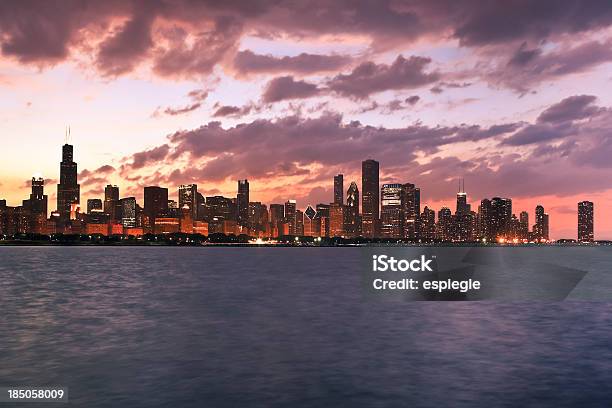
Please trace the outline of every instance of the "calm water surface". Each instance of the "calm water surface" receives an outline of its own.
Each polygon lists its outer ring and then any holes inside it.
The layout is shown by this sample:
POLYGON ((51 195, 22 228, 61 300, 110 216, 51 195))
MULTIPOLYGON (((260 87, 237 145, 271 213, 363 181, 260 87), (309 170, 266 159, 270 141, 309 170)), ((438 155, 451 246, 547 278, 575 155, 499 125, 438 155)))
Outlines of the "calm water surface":
POLYGON ((70 407, 390 407, 612 406, 612 312, 610 303, 580 302, 491 303, 372 301, 363 297, 359 272, 359 248, 218 248, 0 247, 0 386, 58 384, 69 386, 70 407))

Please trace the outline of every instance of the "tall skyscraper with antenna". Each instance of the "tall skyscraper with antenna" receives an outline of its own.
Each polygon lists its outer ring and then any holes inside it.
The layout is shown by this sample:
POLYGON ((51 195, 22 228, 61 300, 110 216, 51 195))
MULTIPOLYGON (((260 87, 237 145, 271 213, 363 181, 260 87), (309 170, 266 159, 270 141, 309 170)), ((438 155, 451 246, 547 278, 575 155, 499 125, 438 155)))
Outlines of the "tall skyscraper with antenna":
POLYGON ((62 148, 62 160, 60 164, 60 179, 57 188, 57 210, 60 215, 60 220, 65 221, 69 220, 71 211, 71 204, 80 204, 80 186, 77 182, 77 164, 74 160, 73 153, 73 146, 68 143, 70 136, 70 129, 68 128, 66 135, 66 142, 62 148))

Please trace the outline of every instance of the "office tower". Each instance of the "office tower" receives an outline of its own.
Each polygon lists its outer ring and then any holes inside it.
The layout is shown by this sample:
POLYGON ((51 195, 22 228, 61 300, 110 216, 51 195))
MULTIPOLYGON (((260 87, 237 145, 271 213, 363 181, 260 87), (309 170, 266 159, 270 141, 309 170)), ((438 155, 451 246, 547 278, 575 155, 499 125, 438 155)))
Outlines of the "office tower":
POLYGON ((236 221, 236 204, 233 199, 221 196, 211 196, 206 198, 206 208, 204 220, 210 223, 214 217, 221 221, 236 221))
POLYGON ((355 237, 360 236, 361 232, 361 222, 359 212, 359 191, 356 183, 352 181, 347 192, 346 212, 345 229, 346 235, 350 237, 355 237))
POLYGON ((296 200, 288 200, 285 204, 284 211, 285 217, 285 221, 288 225, 288 235, 296 235, 296 200))
POLYGON ((339 174, 335 176, 334 177, 334 198, 333 202, 336 203, 342 204, 344 203, 343 194, 343 174, 339 174))
POLYGON ((57 211, 59 212, 61 221, 66 221, 70 219, 71 205, 80 203, 80 186, 77 182, 77 163, 74 162, 73 157, 73 145, 65 144, 62 148, 62 160, 60 164, 60 180, 57 186, 57 211))
POLYGON ((346 237, 344 226, 345 220, 345 205, 341 203, 331 203, 329 209, 329 221, 330 225, 329 229, 329 233, 331 237, 346 237))
POLYGON ((537 205, 535 212, 535 223, 533 227, 533 234, 535 240, 549 240, 549 217, 547 213, 545 213, 543 205, 537 205))
POLYGON ((366 160, 362 162, 362 187, 361 191, 362 195, 362 232, 365 237, 372 238, 378 236, 379 212, 379 163, 374 160, 366 160))
POLYGON ((137 208, 136 199, 133 197, 128 197, 120 200, 121 208, 121 224, 126 228, 132 228, 137 227, 137 208))
POLYGON ((315 209, 309 205, 304 212, 304 236, 316 237, 320 237, 320 222, 318 222, 317 213, 315 209))
POLYGON ((44 179, 41 177, 33 177, 31 181, 31 193, 29 199, 23 201, 23 214, 27 219, 25 229, 27 232, 40 233, 46 233, 46 222, 48 201, 48 197, 44 193, 44 179))
POLYGON ((249 213, 249 183, 247 179, 242 180, 238 180, 237 206, 237 221, 238 225, 243 226, 248 226, 249 213))
POLYGON ((282 223, 284 222, 284 216, 285 206, 282 204, 270 204, 270 221, 275 224, 282 223))
POLYGON ((473 241, 474 237, 474 219, 472 215, 471 206, 467 201, 467 195, 465 191, 464 184, 460 184, 460 189, 457 194, 456 209, 453 225, 453 239, 459 242, 466 242, 473 241))
POLYGON ((170 200, 169 198, 168 203, 168 212, 167 217, 172 218, 179 218, 179 210, 178 203, 174 200, 170 200))
POLYGON ((402 200, 403 188, 401 184, 383 184, 381 191, 381 236, 388 238, 403 238, 403 217, 402 200))
POLYGON ((512 235, 512 200, 508 198, 495 197, 491 199, 483 199, 479 208, 479 236, 490 242, 508 238, 512 235))
POLYGON ((268 210, 266 205, 259 202, 250 202, 248 209, 248 227, 253 230, 257 232, 262 232, 266 230, 266 227, 269 222, 269 215, 268 210))
POLYGON ((148 186, 144 188, 144 207, 143 212, 148 224, 143 226, 149 229, 153 229, 155 224, 155 218, 168 215, 168 189, 157 186, 148 186))
POLYGON ((91 214, 95 210, 101 212, 103 211, 103 204, 101 199, 88 199, 87 202, 87 215, 91 214))
POLYGON ((583 201, 578 203, 578 242, 594 242, 594 206, 593 202, 587 201, 583 201))
POLYGON ((326 237, 330 236, 330 204, 316 204, 316 210, 317 214, 316 216, 319 221, 320 231, 320 235, 326 237))
POLYGON ((418 225, 418 220, 420 213, 420 189, 413 184, 409 183, 402 184, 402 200, 403 222, 403 237, 408 239, 415 240, 417 239, 419 230, 418 225))
POLYGON ((197 215, 197 184, 179 185, 178 196, 179 200, 178 205, 181 210, 184 206, 188 206, 191 211, 192 219, 195 219, 197 215))
POLYGON ((105 188, 104 212, 109 215, 110 220, 115 221, 119 220, 120 216, 119 199, 119 187, 111 185, 107 185, 105 188))
POLYGON ((296 218, 295 235, 300 236, 304 236, 304 212, 300 210, 296 210, 296 218))
POLYGON ((519 232, 520 230, 519 235, 521 239, 528 239, 529 237, 529 215, 527 211, 522 211, 519 216, 519 225, 520 223, 519 232))
POLYGON ((419 224, 420 230, 419 235, 419 239, 426 242, 430 242, 436 239, 435 210, 430 209, 426 206, 421 214, 419 218, 420 222, 419 224))
POLYGON ((448 207, 442 207, 438 212, 438 220, 436 228, 436 235, 437 239, 445 242, 449 242, 454 240, 453 222, 453 217, 451 211, 448 207))
MULTIPOLYGON (((204 219, 203 218, 205 214, 205 207, 206 201, 204 196, 199 192, 197 192, 196 197, 197 206, 196 207, 196 213, 197 215, 196 219, 200 221, 204 219)), ((201 234, 204 235, 208 235, 206 234, 201 234)))

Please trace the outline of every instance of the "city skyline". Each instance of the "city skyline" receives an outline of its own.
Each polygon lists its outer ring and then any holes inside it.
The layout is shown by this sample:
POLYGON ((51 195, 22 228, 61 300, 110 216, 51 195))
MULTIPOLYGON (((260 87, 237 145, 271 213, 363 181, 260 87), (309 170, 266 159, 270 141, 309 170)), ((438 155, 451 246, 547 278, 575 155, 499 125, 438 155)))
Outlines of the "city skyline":
POLYGON ((391 1, 364 2, 318 1, 311 8, 284 2, 189 3, 180 0, 147 2, 82 2, 19 2, 0 5, 0 131, 3 135, 3 158, 0 162, 0 195, 16 206, 30 193, 30 176, 43 173, 50 201, 57 200, 56 161, 47 158, 63 140, 65 127, 71 126, 71 143, 79 147, 79 184, 84 199, 102 197, 107 182, 120 188, 123 196, 143 201, 144 186, 196 184, 203 195, 234 195, 235 180, 249 179, 251 195, 264 202, 282 202, 288 190, 302 209, 309 203, 326 202, 333 193, 332 176, 343 173, 343 195, 352 180, 360 184, 361 162, 371 156, 380 162, 380 183, 409 183, 425 187, 421 201, 433 208, 455 207, 456 179, 464 178, 472 206, 476 197, 512 197, 518 215, 542 202, 553 220, 550 233, 553 238, 575 236, 576 203, 586 199, 595 202, 595 236, 612 240, 612 143, 612 80, 610 73, 612 9, 604 2, 573 0, 563 2, 526 0, 515 3, 438 0, 431 2, 391 1))
MULTIPOLYGON (((32 176, 30 197, 15 208, 0 198, 0 233, 10 235, 19 233, 128 235, 161 234, 176 232, 207 235, 215 233, 268 238, 291 236, 400 239, 415 242, 491 242, 506 243, 549 242, 550 238, 550 216, 540 203, 535 208, 535 223, 531 227, 528 211, 521 211, 518 217, 513 209, 512 199, 502 197, 482 198, 475 211, 469 201, 464 179, 458 179, 455 212, 443 205, 438 211, 425 205, 421 213, 421 188, 410 183, 380 183, 379 176, 381 170, 378 160, 368 159, 362 162, 361 187, 361 212, 359 208, 359 189, 355 181, 351 182, 344 201, 344 175, 333 175, 333 195, 327 203, 309 204, 302 210, 294 199, 289 198, 283 203, 265 203, 250 200, 250 185, 248 179, 238 180, 235 197, 205 196, 199 192, 197 184, 184 184, 177 187, 177 200, 172 200, 167 186, 147 186, 143 188, 144 204, 142 208, 135 197, 122 197, 118 186, 107 184, 104 190, 104 198, 81 198, 77 163, 74 158, 74 146, 66 143, 62 147, 55 211, 48 215, 48 196, 44 194, 44 178, 32 176)), ((577 242, 594 242, 594 202, 582 201, 577 204, 577 242)))

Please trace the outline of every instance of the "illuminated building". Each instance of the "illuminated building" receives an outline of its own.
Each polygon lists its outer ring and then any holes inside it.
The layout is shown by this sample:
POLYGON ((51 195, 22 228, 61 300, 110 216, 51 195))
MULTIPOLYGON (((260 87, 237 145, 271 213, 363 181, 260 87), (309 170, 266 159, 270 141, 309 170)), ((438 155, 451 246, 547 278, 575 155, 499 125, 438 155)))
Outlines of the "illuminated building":
POLYGON ((320 220, 317 216, 317 212, 309 204, 304 213, 304 236, 316 237, 320 236, 320 220))
POLYGON ((248 226, 249 216, 249 183, 247 179, 242 180, 238 180, 238 190, 236 204, 237 202, 237 221, 238 225, 243 226, 248 226))
POLYGON ((155 219, 159 216, 166 216, 168 213, 168 189, 157 186, 148 186, 144 188, 144 207, 143 212, 147 221, 143 228, 148 231, 152 231, 155 224, 155 219))
POLYGON ((528 239, 529 237, 529 215, 527 211, 522 211, 519 216, 520 231, 520 235, 519 233, 521 239, 528 239))
POLYGON ((420 229, 419 225, 420 209, 420 189, 413 184, 409 183, 402 184, 402 201, 403 223, 403 237, 412 240, 418 240, 420 229))
POLYGON ((549 240, 549 217, 547 213, 545 213, 543 205, 537 205, 535 212, 535 223, 533 227, 533 235, 535 240, 549 240))
POLYGON ((383 184, 381 191, 381 223, 380 221, 381 236, 388 238, 402 238, 403 234, 403 227, 402 190, 403 188, 401 184, 383 184))
POLYGON ((31 192, 29 200, 23 200, 23 208, 24 214, 27 218, 27 222, 26 231, 41 234, 46 234, 47 211, 48 201, 48 197, 44 193, 44 179, 41 177, 33 177, 31 181, 31 192))
POLYGON ((248 225, 250 229, 256 232, 264 232, 269 221, 268 211, 266 205, 259 202, 250 202, 248 209, 248 225))
POLYGON ((164 234, 175 233, 179 232, 180 226, 180 222, 179 218, 173 217, 159 217, 155 219, 154 234, 164 234))
POLYGON ((60 178, 59 183, 57 186, 57 210, 60 216, 60 220, 64 222, 70 219, 71 204, 80 204, 80 186, 77 182, 77 163, 74 162, 73 157, 73 145, 65 144, 62 148, 62 160, 60 164, 60 178))
POLYGON ((359 210, 359 191, 356 182, 351 182, 350 186, 347 192, 345 228, 346 235, 350 237, 358 237, 361 233, 361 220, 359 210))
POLYGON ((379 163, 374 160, 366 160, 362 162, 362 187, 361 191, 362 195, 362 232, 365 237, 372 238, 378 236, 379 212, 379 163))
POLYGON ((285 217, 285 221, 288 225, 288 235, 296 235, 296 226, 297 222, 296 215, 296 200, 288 200, 285 204, 284 213, 285 217))
POLYGON ((197 218, 197 184, 179 185, 178 196, 178 207, 182 209, 184 206, 188 206, 192 214, 192 219, 197 218))
POLYGON ((135 197, 128 197, 120 200, 121 208, 121 224, 126 228, 130 228, 137 227, 137 212, 136 208, 137 206, 135 197))
MULTIPOLYGON (((236 202, 230 198, 219 196, 211 196, 206 198, 205 213, 202 220, 209 222, 209 225, 215 218, 220 223, 225 220, 232 221, 236 221, 236 202)), ((221 226, 217 232, 221 232, 221 226)))
POLYGON ((90 214, 95 210, 103 211, 103 204, 101 199, 88 199, 87 202, 87 214, 90 214))
POLYGON ((188 205, 184 205, 181 209, 181 215, 179 225, 179 229, 181 233, 192 234, 193 232, 193 219, 192 214, 193 214, 192 210, 188 205))
POLYGON ((108 236, 109 234, 109 224, 107 223, 87 223, 85 229, 85 233, 89 235, 97 235, 108 236))
POLYGON ((479 225, 480 229, 479 233, 480 237, 485 239, 490 242, 498 241, 500 239, 504 239, 511 236, 512 204, 512 199, 495 197, 491 199, 483 199, 479 208, 479 225))
POLYGON ((304 234, 304 213, 300 210, 296 210, 296 218, 295 235, 299 236, 303 236, 304 234))
POLYGON ((319 221, 320 232, 320 236, 325 237, 330 237, 330 204, 317 204, 316 209, 316 216, 319 221))
POLYGON ((419 218, 420 220, 420 232, 419 239, 425 242, 430 242, 436 239, 436 234, 435 211, 425 206, 425 207, 419 218))
POLYGON ((583 242, 594 242, 594 206, 593 202, 587 201, 583 201, 578 203, 578 241, 583 242))
POLYGON ((335 176, 334 177, 334 198, 333 202, 339 204, 343 204, 344 201, 343 196, 343 174, 339 174, 335 176))
POLYGON ((453 224, 453 217, 451 211, 448 207, 442 207, 438 212, 438 219, 437 223, 436 232, 437 239, 447 242, 453 241, 454 237, 453 224))
POLYGON ((460 183, 460 188, 457 194, 455 215, 452 224, 452 239, 459 242, 466 242, 473 241, 474 237, 474 218, 471 210, 471 206, 467 201, 467 195, 464 187, 460 183))
POLYGON ((119 191, 119 187, 112 185, 107 185, 105 188, 104 209, 104 212, 109 215, 109 216, 112 221, 116 221, 120 219, 119 191))
POLYGON ((344 237, 345 235, 344 223, 345 219, 345 205, 341 203, 331 203, 329 209, 329 214, 330 226, 329 233, 331 237, 344 237))
POLYGON ((195 234, 199 234, 204 236, 208 236, 209 234, 209 230, 208 223, 204 221, 194 221, 193 228, 193 233, 195 234))

